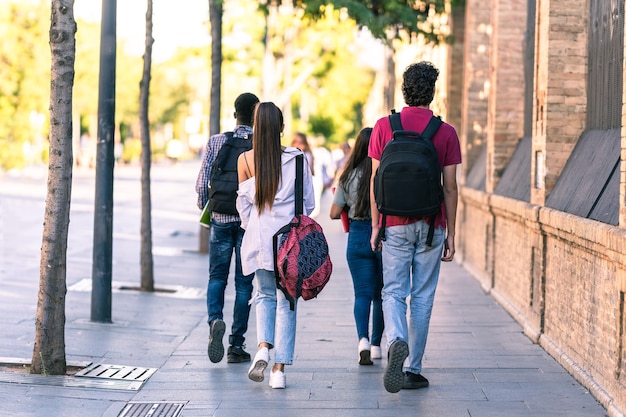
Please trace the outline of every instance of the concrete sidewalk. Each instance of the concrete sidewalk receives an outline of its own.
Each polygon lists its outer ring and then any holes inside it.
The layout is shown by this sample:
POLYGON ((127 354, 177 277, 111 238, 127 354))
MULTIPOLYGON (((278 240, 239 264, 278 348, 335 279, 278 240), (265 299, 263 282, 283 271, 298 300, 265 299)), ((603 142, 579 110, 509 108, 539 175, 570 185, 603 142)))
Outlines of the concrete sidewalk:
MULTIPOLYGON (((93 229, 93 171, 76 171, 74 175, 68 258, 66 313, 66 349, 68 362, 77 364, 114 365, 108 368, 134 369, 143 376, 120 379, 86 376, 45 377, 3 368, 0 373, 0 416, 58 416, 69 417, 164 416, 327 416, 451 416, 606 416, 604 408, 552 358, 523 335, 521 327, 457 264, 443 264, 422 372, 432 384, 426 389, 389 394, 384 390, 382 380, 386 360, 377 360, 373 366, 357 365, 357 339, 352 310, 352 285, 345 259, 346 237, 339 222, 327 219, 329 196, 325 196, 319 220, 328 236, 334 267, 333 278, 318 299, 299 303, 295 364, 286 368, 287 390, 271 390, 266 382, 256 384, 247 378, 248 364, 211 363, 207 357, 206 286, 208 275, 208 255, 198 253, 199 231, 194 184, 200 161, 172 165, 154 165, 152 175, 155 282, 159 292, 145 293, 127 288, 139 285, 140 171, 135 167, 116 167, 113 258, 113 324, 90 322, 90 289, 93 229)), ((33 347, 45 189, 45 179, 29 170, 29 175, 0 177, 0 356, 6 362, 30 361, 33 347)), ((254 354, 256 339, 254 307, 247 336, 248 351, 254 354)), ((230 331, 234 290, 232 281, 227 292, 225 320, 230 331)))

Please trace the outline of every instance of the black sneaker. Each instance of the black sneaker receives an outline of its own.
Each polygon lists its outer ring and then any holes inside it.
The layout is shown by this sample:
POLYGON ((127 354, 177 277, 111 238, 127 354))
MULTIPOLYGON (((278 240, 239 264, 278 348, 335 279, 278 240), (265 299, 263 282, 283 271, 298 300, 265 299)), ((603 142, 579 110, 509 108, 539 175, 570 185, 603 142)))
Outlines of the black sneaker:
POLYGON ((411 372, 405 372, 403 384, 401 389, 417 389, 424 388, 429 386, 429 381, 424 377, 420 374, 416 374, 411 372))
POLYGON ((222 341, 225 331, 225 324, 223 320, 219 319, 214 319, 210 324, 210 331, 208 347, 208 355, 211 362, 216 363, 220 362, 224 355, 224 347, 222 341))
POLYGON ((244 350, 242 346, 234 346, 230 345, 228 349, 227 358, 227 363, 234 363, 251 362, 251 355, 244 350))
POLYGON ((384 386, 387 391, 391 393, 397 393, 402 389, 404 382, 404 375, 402 371, 404 361, 408 357, 409 351, 407 343, 401 340, 397 340, 391 344, 388 353, 388 362, 383 381, 384 381, 384 386))

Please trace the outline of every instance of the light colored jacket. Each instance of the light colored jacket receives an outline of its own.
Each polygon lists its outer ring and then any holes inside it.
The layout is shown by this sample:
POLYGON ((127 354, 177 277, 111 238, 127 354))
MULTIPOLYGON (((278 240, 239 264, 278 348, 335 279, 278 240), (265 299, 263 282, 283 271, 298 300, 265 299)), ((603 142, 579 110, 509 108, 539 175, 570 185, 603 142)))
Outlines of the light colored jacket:
MULTIPOLYGON (((282 175, 272 209, 265 209, 260 215, 255 205, 256 183, 256 177, 252 177, 239 184, 238 196, 236 202, 237 209, 242 221, 241 226, 245 231, 241 247, 242 267, 244 276, 253 273, 260 269, 274 271, 273 250, 273 235, 282 227, 291 221, 295 213, 295 198, 296 156, 303 153, 296 148, 286 147, 281 156, 282 168, 282 175)), ((307 163, 304 163, 303 188, 303 208, 304 214, 309 215, 315 207, 315 199, 310 168, 307 163)))

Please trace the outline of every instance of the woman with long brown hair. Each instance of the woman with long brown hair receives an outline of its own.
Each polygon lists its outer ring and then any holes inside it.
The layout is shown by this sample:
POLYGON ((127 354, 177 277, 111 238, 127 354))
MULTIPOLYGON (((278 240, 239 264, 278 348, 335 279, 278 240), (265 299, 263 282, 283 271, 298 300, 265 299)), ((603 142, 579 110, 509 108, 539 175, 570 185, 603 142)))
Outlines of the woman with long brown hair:
MULTIPOLYGON (((272 236, 283 226, 291 221, 295 213, 295 200, 296 156, 304 154, 298 148, 280 146, 284 124, 282 113, 278 107, 269 101, 257 105, 254 118, 253 149, 240 155, 238 162, 239 187, 237 205, 245 232, 241 249, 243 273, 255 273, 257 291, 255 297, 258 350, 248 371, 249 378, 256 382, 264 381, 264 372, 270 360, 270 350, 274 348, 274 364, 268 381, 271 388, 286 388, 284 366, 292 364, 294 355, 297 305, 291 311, 289 302, 277 288, 274 269, 272 236)), ((304 214, 310 214, 315 206, 311 172, 307 164, 303 164, 303 200, 304 214)))
POLYGON ((383 320, 381 290, 383 285, 381 255, 379 251, 371 251, 370 240, 372 231, 371 222, 370 195, 371 160, 368 156, 368 148, 372 128, 364 128, 359 132, 353 149, 339 179, 330 212, 331 219, 339 219, 343 210, 347 210, 349 219, 349 232, 346 251, 347 262, 351 273, 354 291, 354 305, 353 309, 358 339, 358 359, 360 365, 373 365, 372 359, 381 359, 381 341, 383 330, 383 320), (370 308, 372 313, 372 322, 371 341, 369 332, 370 318, 370 308))

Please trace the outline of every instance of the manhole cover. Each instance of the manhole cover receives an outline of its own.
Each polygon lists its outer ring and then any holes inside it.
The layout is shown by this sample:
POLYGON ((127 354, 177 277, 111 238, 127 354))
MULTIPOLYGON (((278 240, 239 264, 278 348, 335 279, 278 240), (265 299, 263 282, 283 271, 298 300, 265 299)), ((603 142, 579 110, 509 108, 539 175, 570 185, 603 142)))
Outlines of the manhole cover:
POLYGON ((120 365, 104 364, 93 364, 75 374, 76 377, 103 378, 110 379, 125 380, 140 381, 144 382, 156 372, 157 368, 148 368, 120 365))
POLYGON ((118 417, 178 417, 186 403, 187 402, 129 402, 121 411, 118 417))

